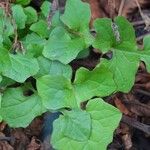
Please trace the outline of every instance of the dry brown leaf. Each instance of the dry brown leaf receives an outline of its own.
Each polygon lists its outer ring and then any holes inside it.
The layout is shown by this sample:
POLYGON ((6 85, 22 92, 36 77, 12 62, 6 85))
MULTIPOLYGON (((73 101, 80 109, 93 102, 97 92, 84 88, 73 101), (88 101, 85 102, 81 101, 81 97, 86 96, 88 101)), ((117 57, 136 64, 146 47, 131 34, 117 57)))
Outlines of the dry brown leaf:
MULTIPOLYGON (((125 3, 122 13, 123 16, 127 17, 128 14, 130 14, 135 11, 136 8, 138 7, 135 0, 126 0, 125 3)), ((141 7, 150 3, 150 1, 148 0, 138 0, 139 3, 141 7)), ((121 0, 116 0, 119 1, 121 0)))
POLYGON ((34 137, 32 137, 31 143, 27 146, 27 150, 40 150, 41 145, 39 143, 38 145, 39 141, 37 144, 37 139, 34 137))
MULTIPOLYGON (((85 1, 89 1, 90 5, 91 5, 92 15, 92 19, 94 19, 98 17, 107 17, 105 16, 109 17, 113 18, 113 17, 118 15, 121 5, 122 0, 83 0, 85 1)), ((122 16, 123 16, 127 17, 129 13, 130 14, 132 13, 137 9, 137 5, 135 1, 136 0, 125 0, 124 3, 124 4, 121 11, 122 16)), ((145 5, 147 6, 150 2, 149 0, 138 0, 139 3, 141 7, 145 6, 145 5)))
POLYGON ((121 100, 116 97, 115 96, 114 101, 116 106, 123 114, 127 115, 131 115, 131 113, 127 108, 121 101, 121 100))
POLYGON ((128 108, 131 112, 139 116, 149 117, 150 115, 150 106, 139 102, 137 101, 123 101, 123 102, 128 108))
POLYGON ((102 18, 106 16, 106 15, 102 9, 101 9, 100 5, 100 1, 98 0, 82 0, 89 3, 90 4, 91 12, 91 20, 90 25, 92 28, 93 22, 94 20, 98 18, 102 18))
MULTIPOLYGON (((14 150, 14 148, 6 141, 0 141, 0 150, 14 150)), ((0 133, 0 137, 5 137, 5 136, 1 131, 0 133)))

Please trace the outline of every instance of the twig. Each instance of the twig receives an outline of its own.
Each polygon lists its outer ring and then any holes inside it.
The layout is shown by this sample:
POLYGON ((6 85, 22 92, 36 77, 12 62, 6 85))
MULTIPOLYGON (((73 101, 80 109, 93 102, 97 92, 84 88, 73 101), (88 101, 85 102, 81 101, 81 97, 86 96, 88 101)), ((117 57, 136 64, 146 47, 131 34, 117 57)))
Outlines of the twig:
POLYGON ((133 26, 137 26, 145 24, 146 23, 142 20, 138 21, 132 22, 133 26))
POLYGON ((150 126, 148 125, 146 125, 130 117, 123 115, 122 122, 123 122, 129 125, 130 126, 131 126, 140 130, 148 134, 149 136, 150 134, 150 126))
POLYGON ((15 138, 14 137, 10 137, 0 136, 0 141, 6 141, 11 142, 11 140, 14 144, 15 138))
POLYGON ((121 16, 122 15, 122 11, 124 7, 124 5, 126 0, 121 0, 120 6, 119 9, 118 16, 121 16))
POLYGON ((150 97, 150 92, 139 89, 137 89, 134 91, 147 96, 150 97))
POLYGON ((143 13, 139 3, 138 0, 135 0, 136 3, 139 10, 140 14, 142 18, 145 23, 146 27, 145 26, 145 30, 148 30, 149 32, 150 28, 150 20, 149 16, 143 13))

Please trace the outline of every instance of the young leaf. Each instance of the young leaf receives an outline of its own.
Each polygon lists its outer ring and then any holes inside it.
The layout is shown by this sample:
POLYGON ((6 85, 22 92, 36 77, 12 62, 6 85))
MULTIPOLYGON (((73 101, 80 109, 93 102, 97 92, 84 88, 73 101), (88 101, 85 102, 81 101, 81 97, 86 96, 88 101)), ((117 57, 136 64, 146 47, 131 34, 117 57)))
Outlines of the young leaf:
POLYGON ((19 29, 24 29, 25 28, 25 24, 27 20, 27 17, 24 12, 23 7, 20 5, 13 5, 12 7, 12 11, 13 17, 18 28, 19 29))
POLYGON ((62 16, 61 17, 62 22, 68 27, 68 33, 67 30, 63 29, 65 27, 58 27, 53 30, 51 34, 47 44, 45 47, 43 52, 44 56, 50 59, 54 60, 58 60, 63 63, 66 64, 70 62, 74 59, 75 59, 79 52, 87 48, 92 44, 93 40, 93 38, 89 31, 89 25, 91 12, 90 14, 90 8, 88 4, 86 3, 84 3, 80 0, 75 0, 77 1, 72 0, 68 0, 66 3, 66 7, 64 15, 62 16), (74 10, 78 10, 79 11, 74 11, 74 10))
POLYGON ((62 15, 61 19, 63 22, 65 24, 71 29, 75 31, 82 32, 86 30, 89 31, 89 24, 91 16, 90 7, 88 3, 85 3, 80 0, 67 0, 65 8, 65 12, 63 16, 62 15))
MULTIPOLYGON (((67 149, 72 150, 76 149, 81 150, 92 150, 96 149, 104 150, 106 149, 108 144, 112 141, 113 135, 113 133, 119 122, 121 118, 121 114, 117 109, 110 105, 106 103, 101 99, 94 99, 88 102, 86 110, 87 114, 90 114, 91 120, 92 120, 91 129, 90 135, 88 139, 81 140, 79 139, 75 139, 69 136, 64 134, 66 129, 69 126, 65 126, 69 123, 62 121, 64 120, 66 116, 60 116, 60 118, 55 121, 53 126, 54 128, 51 139, 51 143, 54 149, 61 150, 65 150, 67 149)), ((83 117, 83 121, 80 122, 89 124, 89 121, 85 121, 85 117, 83 117)), ((78 128, 78 130, 83 130, 83 128, 79 123, 78 128)), ((74 132, 73 131, 72 127, 66 130, 68 130, 70 129, 70 132, 74 132)))
POLYGON ((23 82, 28 78, 31 76, 35 75, 38 72, 39 68, 37 60, 33 58, 25 56, 26 55, 19 54, 15 55, 11 54, 9 54, 7 50, 1 47, 0 50, 0 72, 2 72, 2 75, 12 79, 18 82, 23 82))
POLYGON ((116 90, 116 86, 114 81, 113 78, 113 74, 107 69, 103 66, 101 65, 94 69, 95 70, 90 71, 86 69, 82 68, 77 71, 75 80, 73 85, 74 85, 76 96, 76 98, 78 102, 79 103, 83 101, 87 100, 95 96, 99 96, 102 97, 107 96, 111 94, 116 90))
POLYGON ((21 88, 10 88, 5 91, 3 97, 2 95, 2 100, 1 104, 0 113, 2 116, 3 120, 7 122, 11 127, 27 127, 32 120, 37 116, 41 115, 44 112, 42 103, 41 99, 38 95, 34 94, 30 96, 24 96, 21 88))
POLYGON ((72 74, 72 70, 70 66, 69 65, 65 65, 57 61, 52 61, 44 57, 41 56, 37 58, 39 65, 40 70, 39 71, 36 75, 35 77, 37 77, 35 78, 41 77, 45 75, 49 75, 47 74, 55 76, 56 75, 61 75, 70 80, 71 80, 72 74))
POLYGON ((76 57, 80 51, 86 48, 85 42, 84 41, 81 37, 71 38, 71 37, 67 31, 62 27, 57 27, 51 32, 50 37, 47 43, 44 48, 43 53, 43 55, 47 58, 51 59, 52 60, 58 60, 63 63, 66 64, 67 64, 72 61, 72 60, 76 58, 76 57))
POLYGON ((77 1, 71 0, 67 0, 65 8, 65 12, 63 16, 61 18, 62 22, 69 27, 70 30, 72 30, 81 36, 85 43, 87 47, 86 48, 90 46, 93 42, 93 38, 91 34, 90 33, 89 29, 89 25, 91 17, 91 13, 89 4, 81 1, 82 0, 75 0, 77 1), (79 11, 74 11, 74 10, 78 10, 79 11))
POLYGON ((47 18, 49 14, 51 7, 51 3, 48 1, 44 1, 41 7, 41 11, 43 15, 47 18))
POLYGON ((39 96, 42 98, 43 104, 46 108, 51 110, 55 110, 66 107, 73 108, 77 106, 76 103, 75 96, 73 90, 73 88, 70 81, 61 75, 62 76, 58 75, 47 75, 42 77, 41 77, 37 79, 37 88, 39 96))
POLYGON ((37 13, 35 9, 29 6, 29 7, 24 8, 24 11, 27 17, 26 25, 27 24, 31 24, 37 21, 38 18, 37 13))
POLYGON ((46 38, 49 37, 50 30, 48 29, 48 25, 46 21, 42 20, 39 20, 39 21, 31 25, 30 30, 36 33, 42 37, 42 38, 46 38))

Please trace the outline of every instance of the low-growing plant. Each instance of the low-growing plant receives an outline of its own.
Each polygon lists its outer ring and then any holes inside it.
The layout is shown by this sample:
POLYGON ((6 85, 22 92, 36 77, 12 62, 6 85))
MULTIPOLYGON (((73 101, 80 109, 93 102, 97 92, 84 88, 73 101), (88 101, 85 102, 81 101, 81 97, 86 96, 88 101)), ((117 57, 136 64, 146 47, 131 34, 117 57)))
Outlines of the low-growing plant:
POLYGON ((55 150, 105 150, 107 146, 112 140, 114 131, 117 127, 121 118, 121 113, 113 106, 105 102, 102 98, 118 92, 129 92, 134 84, 136 74, 140 61, 145 62, 148 71, 150 72, 150 37, 145 37, 144 42, 144 49, 139 49, 136 43, 135 33, 131 24, 123 17, 116 17, 113 22, 111 19, 105 18, 95 20, 93 26, 96 32, 96 36, 92 36, 89 26, 91 16, 90 5, 80 0, 67 0, 64 13, 62 14, 57 10, 50 21, 50 13, 51 3, 44 0, 40 11, 36 11, 33 7, 29 6, 30 0, 16 0, 16 3, 12 3, 8 7, 1 5, 0 12, 0 87, 1 93, 0 100, 1 104, 0 111, 0 119, 6 121, 10 127, 27 127, 34 118, 48 111, 53 112, 61 112, 61 116, 53 123, 53 132, 50 141, 55 150), (100 53, 105 54, 112 51, 112 59, 101 58, 99 63, 92 71, 85 68, 78 69, 72 82, 72 70, 69 64, 72 60, 76 59, 83 51, 87 50, 91 46, 95 47, 100 53), (85 108, 80 106, 84 101, 85 108))

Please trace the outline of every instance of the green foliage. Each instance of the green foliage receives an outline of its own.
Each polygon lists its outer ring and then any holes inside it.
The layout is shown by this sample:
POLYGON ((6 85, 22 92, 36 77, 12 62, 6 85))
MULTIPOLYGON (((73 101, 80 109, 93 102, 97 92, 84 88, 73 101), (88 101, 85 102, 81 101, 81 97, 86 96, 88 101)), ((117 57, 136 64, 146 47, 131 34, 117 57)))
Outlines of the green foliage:
POLYGON ((83 50, 90 46, 92 44, 93 38, 89 31, 90 13, 90 8, 88 4, 86 3, 84 3, 79 0, 76 1, 72 0, 68 0, 66 4, 66 9, 64 15, 61 16, 61 21, 65 24, 61 27, 56 27, 52 32, 50 35, 50 36, 49 40, 44 49, 43 54, 46 57, 52 60, 58 60, 63 63, 66 64, 70 62, 77 57, 78 53, 83 50), (75 12, 71 10, 79 10, 75 12))
MULTIPOLYGON (((148 69, 149 67, 149 58, 150 54, 148 49, 140 50, 137 48, 136 44, 136 40, 134 30, 132 26, 125 18, 121 17, 117 17, 116 19, 115 17, 115 24, 114 28, 110 19, 97 19, 94 24, 95 27, 98 34, 97 35, 95 41, 93 45, 96 48, 100 48, 98 49, 105 53, 110 50, 111 50, 113 54, 113 58, 110 60, 102 59, 101 63, 112 72, 114 76, 114 80, 117 86, 117 91, 128 92, 132 87, 134 83, 135 79, 135 75, 137 71, 139 64, 140 60, 144 61, 146 64, 148 69)), ((150 71, 149 68, 148 71, 150 71)))
POLYGON ((75 77, 74 85, 76 96, 78 103, 82 102, 88 99, 90 99, 95 96, 102 97, 108 96, 109 95, 113 93, 116 89, 115 82, 114 82, 112 73, 107 69, 103 66, 99 66, 94 69, 95 70, 90 71, 84 68, 79 69, 76 74, 76 79, 75 77))
POLYGON ((82 110, 79 111, 73 110, 70 112, 65 113, 58 118, 54 123, 54 130, 52 135, 51 142, 55 149, 62 150, 90 150, 94 149, 97 150, 101 149, 102 150, 106 150, 107 145, 112 141, 113 133, 113 132, 121 118, 120 112, 115 108, 110 105, 105 103, 102 99, 92 99, 94 100, 89 101, 86 107, 86 111, 82 111, 82 110), (68 136, 67 132, 69 132, 70 130, 70 134, 68 136), (88 125, 85 123, 88 122, 88 125), (89 131, 90 129, 90 133, 89 135, 89 131), (72 126, 75 125, 77 126, 72 126), (82 139, 80 138, 83 137, 82 139))
POLYGON ((0 8, 0 104, 0 121, 4 120, 12 127, 27 127, 33 119, 47 111, 59 111, 63 114, 54 122, 54 129, 51 140, 52 146, 59 150, 66 150, 70 149, 75 150, 89 150, 93 149, 98 150, 105 150, 108 144, 112 141, 113 133, 121 118, 121 114, 116 108, 105 102, 101 98, 109 96, 117 92, 129 92, 134 84, 135 77, 140 61, 144 62, 148 71, 150 72, 150 36, 144 38, 144 49, 139 49, 137 45, 134 30, 131 24, 124 17, 118 17, 113 20, 107 18, 97 19, 94 23, 94 28, 96 32, 95 38, 91 33, 89 26, 91 16, 90 7, 88 4, 79 0, 67 0, 64 13, 63 15, 57 10, 52 18, 51 13, 52 7, 51 3, 47 1, 43 1, 40 12, 28 5, 31 0, 16 0, 15 4, 11 4, 11 13, 7 13, 3 8, 0 8), (112 58, 109 59, 101 58, 99 63, 92 71, 85 68, 79 68, 76 72, 71 68, 70 63, 72 60, 88 56, 89 50, 91 46, 99 50, 100 53, 105 54, 112 51, 112 58), (92 98, 99 97, 96 99, 92 98))
POLYGON ((51 7, 51 3, 47 1, 44 1, 41 7, 41 10, 42 14, 46 17, 48 17, 51 7))
POLYGON ((24 11, 27 17, 26 25, 27 24, 31 24, 37 21, 38 19, 37 13, 35 9, 29 6, 29 7, 24 8, 24 11))
POLYGON ((37 89, 39 94, 42 99, 43 103, 46 108, 51 110, 55 110, 67 107, 71 108, 76 106, 75 100, 75 96, 74 93, 73 88, 70 83, 69 80, 64 77, 60 75, 47 75, 45 76, 40 77, 42 78, 38 78, 37 83, 37 89))
POLYGON ((35 58, 31 58, 23 55, 24 54, 15 54, 17 55, 9 54, 9 53, 5 48, 1 47, 0 48, 0 71, 2 74, 2 75, 10 78, 18 82, 23 82, 28 78, 31 76, 35 75, 38 72, 39 68, 37 60, 35 58))
POLYGON ((27 5, 32 1, 30 0, 16 0, 16 3, 23 5, 27 5))
POLYGON ((25 28, 25 24, 27 20, 27 16, 25 14, 22 6, 20 5, 16 5, 12 6, 12 11, 13 17, 17 26, 18 29, 24 29, 25 28))
POLYGON ((36 94, 34 94, 31 96, 24 96, 21 88, 11 88, 4 92, 2 99, 0 113, 2 116, 4 121, 5 121, 12 127, 24 127, 28 126, 31 121, 37 116, 44 112, 45 110, 42 104, 41 98, 36 94))

